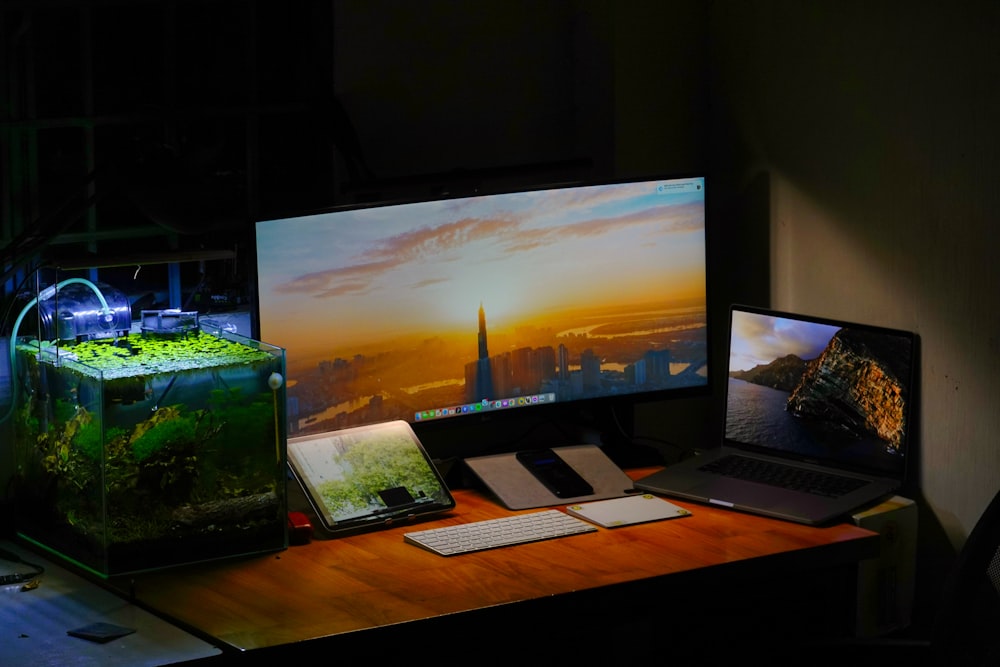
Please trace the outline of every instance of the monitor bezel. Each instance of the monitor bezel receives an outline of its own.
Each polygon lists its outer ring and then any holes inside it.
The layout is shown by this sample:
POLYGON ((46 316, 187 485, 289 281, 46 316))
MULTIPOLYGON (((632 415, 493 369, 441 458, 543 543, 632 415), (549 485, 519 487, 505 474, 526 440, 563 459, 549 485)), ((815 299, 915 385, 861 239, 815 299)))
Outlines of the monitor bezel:
POLYGON ((436 461, 454 460, 531 448, 587 444, 598 444, 618 461, 659 462, 654 448, 637 444, 634 429, 635 406, 660 402, 705 398, 713 393, 713 374, 717 365, 713 359, 713 323, 711 294, 712 254, 709 246, 711 234, 710 176, 705 172, 646 174, 618 179, 593 179, 538 183, 493 189, 481 183, 473 191, 429 193, 425 196, 384 197, 375 201, 351 202, 329 206, 275 211, 253 218, 251 234, 251 258, 250 313, 252 336, 261 341, 257 235, 258 223, 277 220, 427 202, 550 190, 697 178, 702 179, 705 187, 704 214, 704 258, 706 363, 704 384, 577 399, 514 409, 475 413, 425 421, 408 421, 429 454, 436 461))

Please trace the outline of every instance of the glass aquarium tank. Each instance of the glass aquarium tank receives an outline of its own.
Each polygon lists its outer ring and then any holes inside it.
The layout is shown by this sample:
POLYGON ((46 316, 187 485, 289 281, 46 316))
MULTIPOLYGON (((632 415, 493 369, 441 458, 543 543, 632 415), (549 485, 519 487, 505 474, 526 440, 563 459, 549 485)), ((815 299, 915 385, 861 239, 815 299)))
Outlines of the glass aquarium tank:
POLYGON ((285 358, 283 349, 234 334, 193 312, 143 311, 140 325, 133 330, 127 308, 117 312, 111 297, 90 308, 74 301, 68 285, 58 308, 39 295, 36 305, 42 325, 50 317, 55 340, 39 340, 45 336, 15 336, 10 356, 15 380, 11 419, 17 533, 22 537, 102 577, 224 557, 280 550, 287 547, 285 395, 285 358))

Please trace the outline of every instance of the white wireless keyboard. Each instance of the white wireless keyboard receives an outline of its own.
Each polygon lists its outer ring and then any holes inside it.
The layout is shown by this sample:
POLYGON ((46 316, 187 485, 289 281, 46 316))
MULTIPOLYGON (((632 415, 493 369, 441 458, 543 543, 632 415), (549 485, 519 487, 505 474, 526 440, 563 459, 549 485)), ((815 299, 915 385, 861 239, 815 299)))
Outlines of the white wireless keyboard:
POLYGON ((595 526, 557 510, 551 509, 499 518, 406 533, 403 540, 443 556, 447 556, 591 532, 598 530, 595 526))

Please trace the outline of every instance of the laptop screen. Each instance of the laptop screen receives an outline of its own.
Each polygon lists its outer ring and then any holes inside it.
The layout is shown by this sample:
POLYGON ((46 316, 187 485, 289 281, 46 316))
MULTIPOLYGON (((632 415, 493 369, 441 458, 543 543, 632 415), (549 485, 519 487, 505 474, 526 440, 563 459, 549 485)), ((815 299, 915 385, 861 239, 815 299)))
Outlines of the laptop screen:
POLYGON ((745 307, 734 307, 731 312, 729 369, 726 397, 725 439, 727 443, 791 455, 797 458, 901 478, 905 469, 911 413, 915 336, 909 332, 745 307))

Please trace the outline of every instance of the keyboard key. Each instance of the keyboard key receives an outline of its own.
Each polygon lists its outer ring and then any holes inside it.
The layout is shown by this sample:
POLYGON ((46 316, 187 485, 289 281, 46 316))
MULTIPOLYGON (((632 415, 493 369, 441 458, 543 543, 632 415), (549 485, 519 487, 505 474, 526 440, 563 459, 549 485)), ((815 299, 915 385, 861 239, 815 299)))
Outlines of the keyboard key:
POLYGON ((735 455, 729 455, 702 466, 702 470, 738 479, 830 497, 838 497, 867 484, 867 480, 811 470, 759 459, 735 455))

